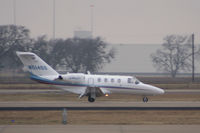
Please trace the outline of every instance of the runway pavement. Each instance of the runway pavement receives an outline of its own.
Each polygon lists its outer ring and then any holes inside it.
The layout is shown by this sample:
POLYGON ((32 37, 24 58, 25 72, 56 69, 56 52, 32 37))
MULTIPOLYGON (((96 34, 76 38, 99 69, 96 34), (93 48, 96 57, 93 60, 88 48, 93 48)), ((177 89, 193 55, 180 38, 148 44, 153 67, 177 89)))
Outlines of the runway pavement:
MULTIPOLYGON (((0 125, 0 133, 40 133, 38 132, 45 133, 67 133, 65 132, 76 133, 80 132, 83 133, 89 132, 102 133, 131 133, 135 132, 144 133, 174 133, 172 132, 179 133, 186 133, 190 132, 195 133, 199 133, 200 129, 200 125, 0 125)), ((22 108, 31 107, 35 108, 54 107, 62 108, 63 107, 70 107, 74 108, 78 107, 83 108, 111 108, 115 107, 127 109, 125 108, 141 108, 145 109, 149 108, 153 109, 154 108, 186 108, 184 107, 191 108, 198 108, 200 111, 200 102, 198 101, 150 101, 147 103, 139 102, 105 101, 98 101, 91 103, 84 101, 80 101, 76 102, 72 101, 41 101, 37 102, 25 101, 10 101, 6 102, 0 102, 0 108, 13 107, 18 107, 22 108)), ((20 93, 24 94, 43 93, 67 93, 59 90, 0 90, 0 94, 16 94, 20 93)), ((182 94, 200 94, 200 90, 167 90, 166 93, 175 94, 179 93, 182 94)))
POLYGON ((151 101, 147 103, 139 102, 130 102, 112 101, 97 101, 93 103, 92 103, 85 101, 76 102, 70 101, 42 101, 38 102, 16 101, 11 101, 7 102, 0 102, 0 107, 200 107, 200 103, 198 100, 197 102, 191 101, 151 101))
POLYGON ((7 110, 19 111, 28 110, 62 110, 65 108, 68 110, 200 110, 200 102, 151 102, 147 103, 137 102, 113 102, 105 101, 92 103, 84 102, 61 102, 55 101, 57 102, 0 102, 0 111, 7 110))
MULTIPOLYGON (((18 108, 18 110, 22 110, 23 108, 29 110, 35 110, 33 109, 34 107, 36 111, 43 108, 43 110, 49 110, 47 109, 54 110, 60 110, 60 108, 64 108, 65 107, 72 110, 78 110, 82 108, 82 110, 90 110, 88 109, 95 110, 104 110, 102 109, 111 110, 140 110, 146 110, 144 109, 151 110, 155 110, 153 109, 160 110, 175 110, 175 109, 179 110, 183 109, 184 110, 200 110, 200 101, 149 101, 148 103, 138 102, 117 101, 97 101, 93 103, 92 103, 85 101, 80 101, 82 100, 74 102, 75 101, 41 101, 37 102, 29 101, 8 101, 0 102, 0 109, 3 110, 8 109, 13 110, 18 108)), ((32 94, 35 93, 66 93, 66 92, 59 90, 0 90, 0 94, 10 94, 23 93, 21 94, 28 93, 32 94)), ((192 93, 196 94, 200 94, 200 90, 166 90, 166 93, 176 94, 178 93, 182 94, 182 93, 186 94, 190 94, 192 93)))
MULTIPOLYGON (((51 93, 69 93, 69 92, 57 89, 49 90, 51 89, 47 90, 49 89, 19 89, 21 90, 17 89, 0 89, 0 94, 36 94, 51 93)), ((200 89, 193 89, 191 90, 165 90, 165 94, 200 94, 200 89)))
POLYGON ((200 126, 198 125, 1 125, 0 128, 0 133, 67 133, 86 133, 90 132, 95 133, 199 133, 200 129, 200 126))

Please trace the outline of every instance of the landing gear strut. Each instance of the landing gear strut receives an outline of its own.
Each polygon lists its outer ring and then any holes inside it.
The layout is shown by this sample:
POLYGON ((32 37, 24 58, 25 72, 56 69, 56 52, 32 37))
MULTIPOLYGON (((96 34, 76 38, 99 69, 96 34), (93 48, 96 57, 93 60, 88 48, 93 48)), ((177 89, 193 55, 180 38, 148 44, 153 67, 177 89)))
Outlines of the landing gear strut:
POLYGON ((148 102, 148 98, 147 97, 143 97, 143 102, 147 103, 148 102))
POLYGON ((95 98, 93 98, 90 96, 88 96, 88 101, 90 102, 94 102, 95 100, 95 98))

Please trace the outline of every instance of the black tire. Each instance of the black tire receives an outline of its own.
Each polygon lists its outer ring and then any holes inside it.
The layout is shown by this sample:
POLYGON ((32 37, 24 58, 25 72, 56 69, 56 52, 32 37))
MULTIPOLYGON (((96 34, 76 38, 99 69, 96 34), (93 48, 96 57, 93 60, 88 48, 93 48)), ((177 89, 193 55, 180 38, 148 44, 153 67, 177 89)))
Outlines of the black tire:
POLYGON ((147 97, 143 97, 143 102, 147 103, 148 102, 148 98, 147 97))
POLYGON ((88 101, 90 102, 94 102, 96 100, 94 98, 88 97, 88 101))

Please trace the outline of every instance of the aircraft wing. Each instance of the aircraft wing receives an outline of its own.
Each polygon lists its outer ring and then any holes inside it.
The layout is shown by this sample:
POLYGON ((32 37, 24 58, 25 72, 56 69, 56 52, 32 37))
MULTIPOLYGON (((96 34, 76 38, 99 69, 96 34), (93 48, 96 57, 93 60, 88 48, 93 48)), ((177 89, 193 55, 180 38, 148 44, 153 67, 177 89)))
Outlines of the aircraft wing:
POLYGON ((99 88, 99 89, 102 93, 103 95, 112 93, 106 88, 101 88, 103 87, 99 88))
POLYGON ((87 89, 87 87, 71 87, 69 88, 62 88, 62 90, 66 91, 77 94, 82 95, 80 94, 85 94, 85 93, 87 89))
POLYGON ((98 87, 73 87, 75 88, 71 87, 69 88, 62 88, 62 90, 77 94, 79 95, 79 98, 81 98, 85 96, 87 96, 91 94, 95 95, 96 97, 105 96, 103 95, 112 93, 106 88, 98 87))
POLYGON ((84 97, 82 96, 87 96, 92 94, 96 96, 96 97, 105 96, 103 95, 108 94, 112 93, 108 90, 106 89, 108 88, 94 87, 87 87, 84 92, 83 90, 79 97, 80 98, 84 97))

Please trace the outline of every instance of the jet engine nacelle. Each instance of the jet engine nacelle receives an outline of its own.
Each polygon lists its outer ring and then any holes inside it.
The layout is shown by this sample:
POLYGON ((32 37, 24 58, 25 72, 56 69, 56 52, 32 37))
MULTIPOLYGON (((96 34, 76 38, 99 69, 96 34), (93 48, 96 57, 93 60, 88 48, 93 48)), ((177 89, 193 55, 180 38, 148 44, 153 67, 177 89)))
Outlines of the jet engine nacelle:
POLYGON ((76 83, 81 83, 85 82, 85 75, 81 73, 75 73, 71 74, 70 73, 63 75, 61 75, 59 76, 58 79, 69 82, 76 83))

